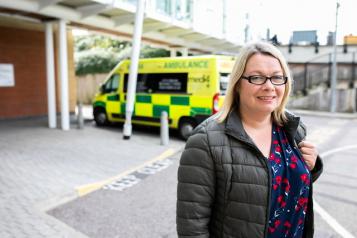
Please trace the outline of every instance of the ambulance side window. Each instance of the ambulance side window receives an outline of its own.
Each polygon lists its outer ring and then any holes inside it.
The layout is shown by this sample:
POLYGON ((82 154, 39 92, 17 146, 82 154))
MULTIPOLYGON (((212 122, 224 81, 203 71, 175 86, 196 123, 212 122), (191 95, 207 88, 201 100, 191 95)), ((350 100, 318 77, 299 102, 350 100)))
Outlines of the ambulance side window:
MULTIPOLYGON (((137 81, 137 85, 136 92, 143 93, 187 93, 187 89, 188 73, 148 73, 146 74, 138 74, 137 81)), ((124 92, 128 91, 127 90, 128 84, 128 74, 125 74, 124 79, 124 92)))
MULTIPOLYGON (((150 90, 147 85, 148 85, 147 81, 148 77, 148 74, 139 74, 138 73, 137 78, 136 92, 143 93, 148 93, 150 90)), ((128 88, 129 74, 125 74, 124 77, 124 86, 123 90, 126 94, 128 88)))
POLYGON ((152 88, 154 92, 161 93, 187 93, 187 87, 188 73, 165 73, 161 74, 156 74, 154 83, 152 84, 152 88))
POLYGON ((103 85, 103 93, 109 93, 117 91, 119 84, 119 75, 117 74, 113 74, 109 80, 103 85))

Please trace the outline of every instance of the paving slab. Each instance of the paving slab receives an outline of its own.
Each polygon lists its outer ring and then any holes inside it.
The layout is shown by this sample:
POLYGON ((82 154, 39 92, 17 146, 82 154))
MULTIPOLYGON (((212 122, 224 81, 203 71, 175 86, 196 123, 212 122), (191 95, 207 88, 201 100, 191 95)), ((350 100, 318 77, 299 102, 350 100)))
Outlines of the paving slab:
POLYGON ((78 197, 77 188, 113 177, 153 159, 169 150, 179 150, 183 145, 183 141, 173 138, 167 146, 160 145, 160 138, 157 130, 144 131, 134 131, 130 140, 123 140, 122 128, 116 126, 104 128, 97 128, 92 121, 87 120, 83 130, 76 129, 76 123, 71 123, 71 130, 65 131, 58 129, 47 129, 47 118, 30 118, 7 121, 0 121, 0 128, 0 182, 2 186, 0 193, 0 213, 1 219, 0 224, 1 238, 14 237, 85 237, 87 236, 79 232, 57 219, 46 214, 47 210, 72 200, 78 197))

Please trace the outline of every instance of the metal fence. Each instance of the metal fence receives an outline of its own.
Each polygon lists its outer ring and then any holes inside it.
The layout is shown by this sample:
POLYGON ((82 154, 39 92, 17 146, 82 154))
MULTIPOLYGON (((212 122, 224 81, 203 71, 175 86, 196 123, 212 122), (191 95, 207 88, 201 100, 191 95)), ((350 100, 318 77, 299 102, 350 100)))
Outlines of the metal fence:
MULTIPOLYGON (((294 80, 293 87, 293 93, 294 95, 302 93, 303 95, 307 95, 308 91, 316 86, 325 85, 326 87, 330 87, 332 67, 332 53, 327 54, 319 56, 304 63, 297 66, 300 70, 292 70, 294 80), (328 57, 328 62, 326 63, 316 62, 322 57, 328 57)), ((348 53, 337 53, 340 54, 351 54, 352 58, 351 63, 345 62, 341 63, 337 62, 337 79, 338 83, 344 82, 347 83, 349 88, 354 88, 354 83, 357 79, 356 66, 356 52, 350 52, 348 53)))

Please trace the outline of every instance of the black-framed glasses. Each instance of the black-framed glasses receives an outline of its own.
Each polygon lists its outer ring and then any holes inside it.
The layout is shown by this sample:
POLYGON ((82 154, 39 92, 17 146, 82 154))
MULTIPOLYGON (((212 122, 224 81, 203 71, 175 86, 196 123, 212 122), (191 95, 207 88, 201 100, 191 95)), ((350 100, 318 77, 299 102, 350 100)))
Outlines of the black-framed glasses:
POLYGON ((270 80, 273 85, 283 85, 287 83, 288 77, 280 75, 275 75, 270 77, 259 75, 254 75, 250 76, 242 76, 241 78, 248 80, 249 83, 257 85, 261 85, 265 84, 267 80, 270 80))

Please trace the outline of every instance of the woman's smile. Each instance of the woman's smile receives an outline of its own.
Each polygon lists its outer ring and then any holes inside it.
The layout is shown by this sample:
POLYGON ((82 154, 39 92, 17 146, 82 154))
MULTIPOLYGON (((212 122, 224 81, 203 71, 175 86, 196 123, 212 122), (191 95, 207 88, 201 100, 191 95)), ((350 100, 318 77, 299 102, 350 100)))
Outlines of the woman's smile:
POLYGON ((276 97, 277 96, 260 96, 256 97, 260 100, 261 100, 265 102, 269 102, 273 101, 276 97))

